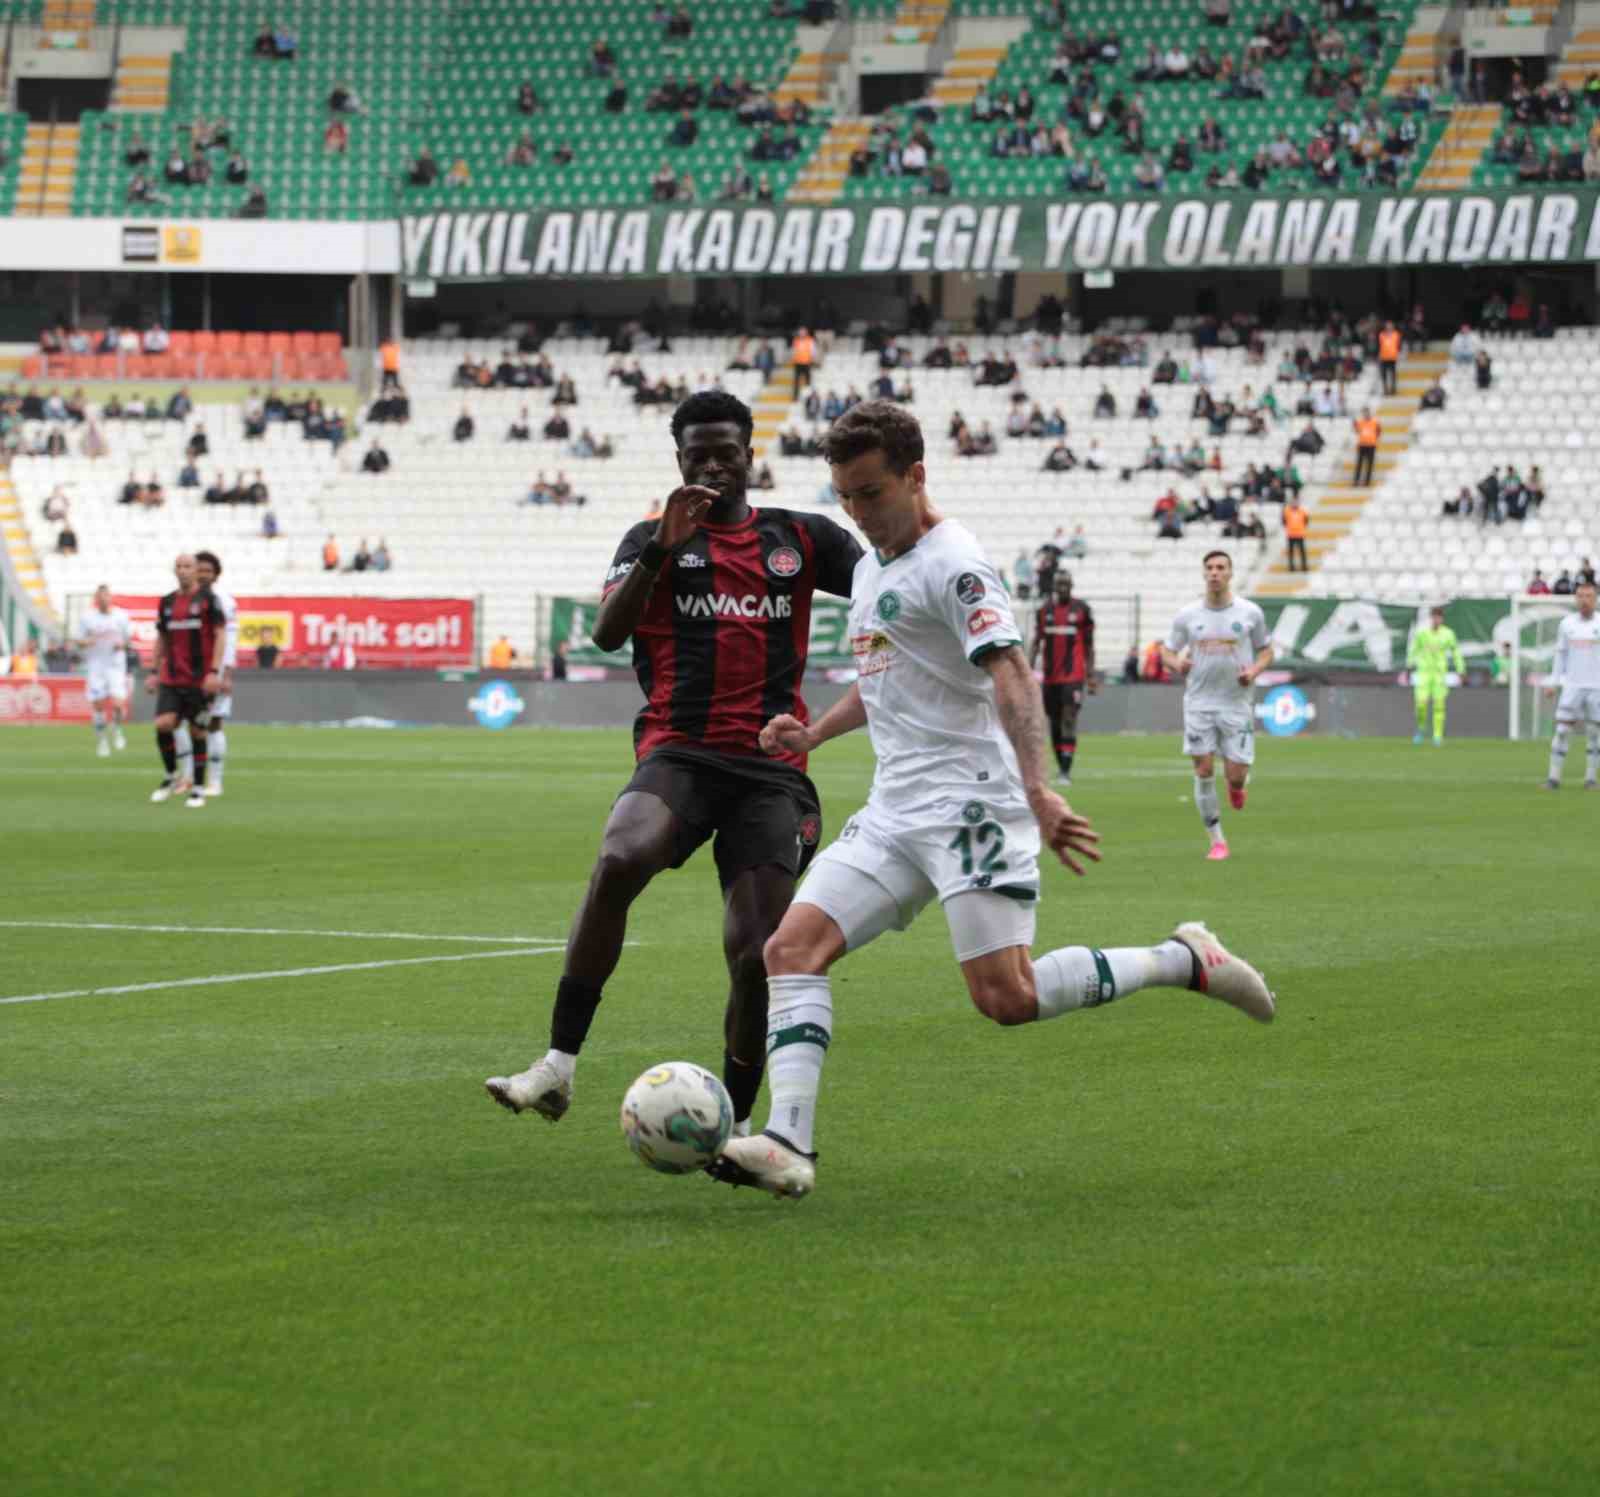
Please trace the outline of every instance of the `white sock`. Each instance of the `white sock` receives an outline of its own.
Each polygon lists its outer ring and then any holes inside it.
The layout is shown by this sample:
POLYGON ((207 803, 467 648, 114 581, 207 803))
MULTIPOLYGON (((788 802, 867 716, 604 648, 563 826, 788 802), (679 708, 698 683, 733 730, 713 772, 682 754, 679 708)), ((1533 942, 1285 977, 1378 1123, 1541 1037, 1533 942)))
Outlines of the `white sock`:
POLYGON ((226 750, 226 736, 222 727, 214 724, 208 734, 208 767, 207 776, 208 784, 218 789, 222 789, 223 771, 223 763, 226 750))
POLYGON ((577 1055, 551 1048, 542 1059, 552 1067, 569 1085, 574 1079, 577 1055))
POLYGON ((174 742, 178 760, 178 773, 181 777, 192 781, 193 773, 193 756, 192 741, 187 723, 180 720, 174 733, 174 742))
POLYGON ((1570 726, 1563 723, 1556 727, 1551 746, 1548 778, 1552 781, 1559 783, 1562 777, 1564 766, 1570 743, 1570 726))
POLYGON ((1040 956, 1033 965, 1040 1021, 1081 1009, 1099 1006, 1125 995, 1153 986, 1188 988, 1193 978, 1194 959, 1189 947, 1171 938, 1154 947, 1099 950, 1080 946, 1059 949, 1040 956))
POLYGON ((1586 783, 1591 783, 1600 779, 1600 726, 1591 724, 1587 730, 1586 775, 1586 783))
POLYGON ((792 975, 768 977, 769 1003, 767 1078, 771 1104, 766 1131, 776 1134, 803 1153, 813 1153, 816 1102, 825 1053, 831 1041, 832 1009, 830 979, 825 975, 792 975))
POLYGON ((94 727, 97 738, 104 739, 109 726, 108 721, 97 716, 94 720, 94 727))
POLYGON ((1213 844, 1223 841, 1220 822, 1220 812, 1215 779, 1196 776, 1194 780, 1194 798, 1197 809, 1213 844))

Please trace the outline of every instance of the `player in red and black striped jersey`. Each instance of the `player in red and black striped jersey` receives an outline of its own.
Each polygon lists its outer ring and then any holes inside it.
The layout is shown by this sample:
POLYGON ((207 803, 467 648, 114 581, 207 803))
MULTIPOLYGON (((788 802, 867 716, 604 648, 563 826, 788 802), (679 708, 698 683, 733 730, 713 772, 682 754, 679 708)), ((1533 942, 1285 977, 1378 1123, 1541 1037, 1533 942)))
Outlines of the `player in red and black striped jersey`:
POLYGON ((1077 720, 1085 692, 1093 694, 1098 690, 1094 672, 1094 619, 1088 604, 1073 598, 1071 572, 1058 571, 1054 577, 1053 597, 1038 609, 1030 659, 1037 669, 1043 656, 1043 698, 1061 783, 1069 784, 1076 748, 1077 720))
POLYGON ((173 568, 180 586, 159 600, 156 623, 157 633, 152 674, 146 679, 146 690, 157 692, 155 730, 166 777, 150 798, 159 803, 183 788, 191 790, 185 805, 197 809, 205 806, 206 734, 211 699, 219 689, 226 645, 226 619, 219 601, 198 581, 195 557, 186 553, 178 555, 173 568), (175 733, 180 719, 189 725, 195 768, 194 779, 185 787, 178 775, 175 733))
POLYGON ((766 755, 758 741, 764 723, 782 713, 808 720, 801 687, 808 646, 812 594, 818 589, 847 598, 861 547, 848 532, 824 516, 753 507, 747 502, 753 423, 749 407, 722 391, 702 391, 679 405, 671 423, 683 485, 671 494, 658 521, 640 522, 624 536, 608 573, 593 638, 602 649, 615 650, 632 638, 634 665, 646 702, 635 723, 636 771, 611 810, 587 892, 570 935, 553 1014, 550 1051, 526 1071, 486 1082, 491 1097, 516 1112, 533 1109, 554 1122, 568 1109, 575 1063, 607 981, 620 958, 629 906, 658 872, 679 866, 711 840, 724 899, 723 949, 732 983, 725 1018, 724 1077, 741 1131, 745 1129, 764 1068, 768 1000, 763 952, 821 838, 820 802, 798 754, 766 755))

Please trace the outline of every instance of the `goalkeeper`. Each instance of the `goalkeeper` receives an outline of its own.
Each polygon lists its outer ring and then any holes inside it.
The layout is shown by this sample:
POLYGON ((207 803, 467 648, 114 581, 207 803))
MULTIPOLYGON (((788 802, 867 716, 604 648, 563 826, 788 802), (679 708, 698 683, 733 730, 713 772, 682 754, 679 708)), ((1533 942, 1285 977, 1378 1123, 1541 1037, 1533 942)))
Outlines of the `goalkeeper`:
POLYGON ((1423 744, 1427 730, 1430 705, 1432 712, 1432 735, 1435 746, 1442 746, 1449 685, 1448 673, 1453 667, 1459 679, 1465 675, 1465 664, 1456 635, 1444 622, 1444 608, 1435 605, 1430 611, 1430 627, 1418 630, 1413 634, 1407 653, 1407 665, 1411 675, 1415 701, 1416 725, 1413 744, 1423 744))

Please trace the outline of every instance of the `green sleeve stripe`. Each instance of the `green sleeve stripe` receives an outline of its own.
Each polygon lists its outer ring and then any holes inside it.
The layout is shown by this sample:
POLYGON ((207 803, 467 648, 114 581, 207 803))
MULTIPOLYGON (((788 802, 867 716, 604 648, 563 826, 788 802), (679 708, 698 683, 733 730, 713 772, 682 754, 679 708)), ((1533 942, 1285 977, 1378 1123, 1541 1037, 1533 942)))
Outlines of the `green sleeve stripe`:
POLYGON ((989 655, 997 651, 1020 646, 1022 642, 1019 637, 989 641, 969 656, 970 663, 976 665, 989 655))

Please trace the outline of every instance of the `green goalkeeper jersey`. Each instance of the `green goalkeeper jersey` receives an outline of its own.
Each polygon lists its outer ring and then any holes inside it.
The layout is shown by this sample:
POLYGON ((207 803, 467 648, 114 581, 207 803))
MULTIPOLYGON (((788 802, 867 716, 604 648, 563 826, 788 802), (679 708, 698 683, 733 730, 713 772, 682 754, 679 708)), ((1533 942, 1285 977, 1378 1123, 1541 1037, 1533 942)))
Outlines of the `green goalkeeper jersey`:
POLYGON ((1453 666, 1457 673, 1464 675, 1466 668, 1457 638, 1452 629, 1446 626, 1419 629, 1412 637, 1407 659, 1408 668, 1416 675, 1433 679, 1442 679, 1453 666))

